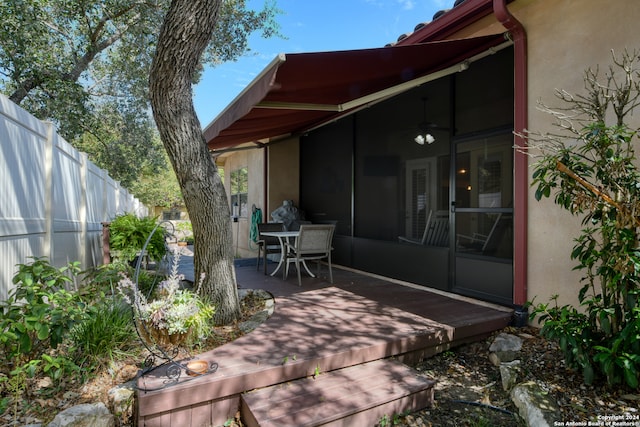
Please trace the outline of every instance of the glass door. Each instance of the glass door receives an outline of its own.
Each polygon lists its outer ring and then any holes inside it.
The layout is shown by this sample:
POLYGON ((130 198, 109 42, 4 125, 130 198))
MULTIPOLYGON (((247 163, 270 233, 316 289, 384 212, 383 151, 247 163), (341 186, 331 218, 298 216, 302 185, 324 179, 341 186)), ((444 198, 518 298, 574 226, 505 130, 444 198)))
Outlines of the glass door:
POLYGON ((510 304, 512 300, 513 278, 512 268, 513 260, 513 142, 512 133, 508 131, 460 140, 455 145, 455 185, 452 209, 454 215, 455 233, 452 237, 454 251, 453 260, 454 288, 455 292, 499 303, 510 304))
POLYGON ((405 218, 405 230, 410 237, 416 240, 421 239, 424 233, 427 219, 430 213, 436 206, 436 157, 417 159, 407 161, 406 171, 405 218))

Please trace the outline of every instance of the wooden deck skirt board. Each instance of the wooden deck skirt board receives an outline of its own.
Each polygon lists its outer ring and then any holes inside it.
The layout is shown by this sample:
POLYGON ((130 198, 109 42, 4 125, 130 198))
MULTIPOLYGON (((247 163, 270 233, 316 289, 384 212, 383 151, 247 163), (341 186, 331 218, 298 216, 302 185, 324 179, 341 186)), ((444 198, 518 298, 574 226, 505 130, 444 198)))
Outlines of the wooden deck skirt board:
POLYGON ((417 410, 433 404, 433 381, 419 375, 416 371, 396 361, 386 359, 375 361, 309 377, 243 394, 241 398, 241 413, 248 427, 309 427, 335 425, 375 425, 385 414, 391 416, 386 405, 393 402, 401 408, 398 412, 406 410, 417 410), (354 416, 359 420, 358 424, 354 424, 354 416))

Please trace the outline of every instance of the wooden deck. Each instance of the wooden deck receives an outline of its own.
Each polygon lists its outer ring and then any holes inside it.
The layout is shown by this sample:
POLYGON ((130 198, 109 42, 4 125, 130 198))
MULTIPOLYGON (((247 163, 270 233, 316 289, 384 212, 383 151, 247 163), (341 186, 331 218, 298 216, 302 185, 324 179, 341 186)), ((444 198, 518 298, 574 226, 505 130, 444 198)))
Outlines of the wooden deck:
POLYGON ((280 277, 265 276, 253 266, 236 268, 238 285, 242 288, 266 290, 275 296, 275 312, 266 322, 252 332, 230 343, 203 354, 198 357, 219 364, 217 372, 192 380, 182 380, 163 388, 165 379, 161 368, 139 379, 138 418, 140 426, 201 426, 222 425, 227 420, 234 417, 240 406, 240 395, 247 391, 368 362, 394 356, 400 360, 412 363, 462 343, 480 339, 510 323, 512 316, 511 310, 463 298, 430 291, 426 288, 410 286, 334 267, 334 285, 329 284, 326 278, 303 277, 303 286, 299 287, 294 273, 285 281, 280 277))

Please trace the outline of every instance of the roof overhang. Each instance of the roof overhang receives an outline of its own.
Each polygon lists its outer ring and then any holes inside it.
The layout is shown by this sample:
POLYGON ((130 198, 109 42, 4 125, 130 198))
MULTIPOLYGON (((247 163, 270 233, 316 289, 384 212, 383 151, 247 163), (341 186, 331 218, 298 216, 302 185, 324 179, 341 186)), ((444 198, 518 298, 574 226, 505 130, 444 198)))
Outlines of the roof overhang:
POLYGON ((264 140, 303 132, 361 108, 449 74, 464 70, 474 61, 510 44, 501 33, 487 36, 371 49, 278 55, 238 97, 204 129, 204 137, 210 149, 218 150, 249 142, 264 140))

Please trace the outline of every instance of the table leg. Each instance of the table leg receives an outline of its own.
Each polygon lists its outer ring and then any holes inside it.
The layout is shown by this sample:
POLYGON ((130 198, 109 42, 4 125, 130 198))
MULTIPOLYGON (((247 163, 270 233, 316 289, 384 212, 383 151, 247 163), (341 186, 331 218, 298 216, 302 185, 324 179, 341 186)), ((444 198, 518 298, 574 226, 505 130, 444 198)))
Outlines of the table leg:
POLYGON ((281 251, 281 256, 277 266, 274 271, 269 275, 271 276, 275 276, 275 275, 279 270, 282 266, 283 262, 286 258, 285 257, 285 248, 286 248, 283 240, 282 237, 278 236, 278 239, 280 243, 281 251))

